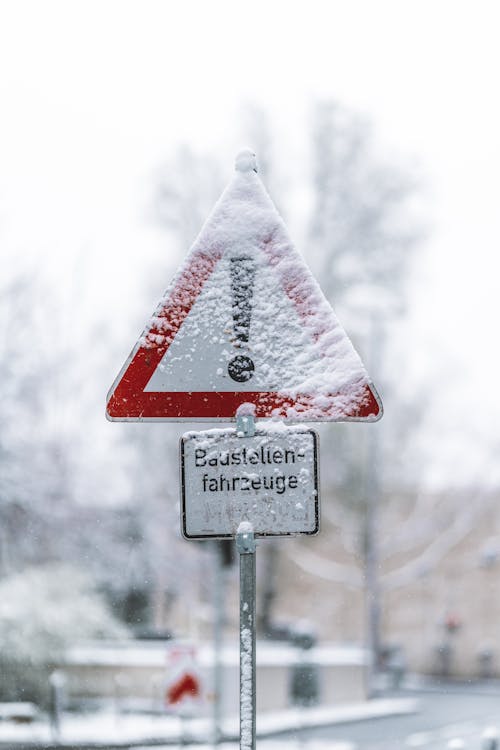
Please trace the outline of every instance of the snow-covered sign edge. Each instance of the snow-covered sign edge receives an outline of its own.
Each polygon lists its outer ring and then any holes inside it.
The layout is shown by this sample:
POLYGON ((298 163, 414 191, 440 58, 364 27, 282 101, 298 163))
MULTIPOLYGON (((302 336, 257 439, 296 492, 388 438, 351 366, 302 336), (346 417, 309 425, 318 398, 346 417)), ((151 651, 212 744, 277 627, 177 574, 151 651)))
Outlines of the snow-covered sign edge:
POLYGON ((238 407, 246 401, 256 404, 256 416, 260 419, 278 418, 287 421, 378 421, 383 413, 381 400, 351 343, 301 256, 290 241, 286 228, 255 172, 246 165, 239 169, 237 160, 237 173, 220 198, 183 263, 108 393, 106 415, 110 421, 192 421, 196 422, 233 421, 238 407), (265 253, 269 263, 280 277, 284 290, 317 340, 325 341, 325 351, 341 337, 344 348, 355 365, 353 376, 344 391, 307 393, 299 390, 278 393, 260 392, 232 392, 146 393, 144 389, 212 272, 236 233, 238 240, 251 224, 252 241, 265 253), (260 211, 259 222, 245 220, 248 210, 260 211))

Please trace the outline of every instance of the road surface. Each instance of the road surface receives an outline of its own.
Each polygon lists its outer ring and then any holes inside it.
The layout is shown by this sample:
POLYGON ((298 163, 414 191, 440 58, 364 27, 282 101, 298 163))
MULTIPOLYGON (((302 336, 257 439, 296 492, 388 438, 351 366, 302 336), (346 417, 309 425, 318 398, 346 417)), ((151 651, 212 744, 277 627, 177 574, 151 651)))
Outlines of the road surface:
MULTIPOLYGON (((418 700, 420 710, 414 714, 361 721, 331 727, 312 729, 303 732, 302 739, 306 741, 327 740, 335 747, 335 743, 344 744, 352 750, 405 750, 409 748, 425 748, 429 750, 440 750, 447 747, 451 739, 458 738, 463 739, 466 750, 475 750, 481 748, 481 736, 486 727, 496 726, 500 729, 500 689, 456 687, 441 690, 404 691, 397 693, 398 697, 413 697, 418 700)), ((296 733, 289 733, 290 739, 296 739, 296 733)))

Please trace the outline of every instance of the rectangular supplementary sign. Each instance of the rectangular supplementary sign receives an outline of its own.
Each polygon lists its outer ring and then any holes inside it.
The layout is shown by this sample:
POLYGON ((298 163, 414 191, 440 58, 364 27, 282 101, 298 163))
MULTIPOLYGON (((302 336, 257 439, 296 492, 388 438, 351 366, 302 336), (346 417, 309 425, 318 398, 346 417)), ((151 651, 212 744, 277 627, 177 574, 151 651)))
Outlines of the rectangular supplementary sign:
POLYGON ((240 522, 251 522, 255 536, 281 536, 318 533, 319 527, 318 467, 317 454, 318 437, 315 431, 302 427, 258 428, 252 437, 242 436, 234 429, 186 433, 181 440, 182 532, 186 539, 222 538, 235 538, 240 522))

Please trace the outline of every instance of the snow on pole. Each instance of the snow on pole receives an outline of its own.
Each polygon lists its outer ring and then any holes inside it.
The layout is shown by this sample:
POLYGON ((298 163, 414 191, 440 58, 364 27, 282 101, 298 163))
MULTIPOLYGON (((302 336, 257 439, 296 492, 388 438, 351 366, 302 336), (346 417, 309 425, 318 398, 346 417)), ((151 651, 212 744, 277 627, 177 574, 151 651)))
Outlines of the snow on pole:
POLYGON ((239 526, 236 538, 236 544, 240 557, 240 750, 255 750, 256 742, 256 647, 255 624, 256 584, 255 540, 252 525, 248 522, 242 522, 239 526))

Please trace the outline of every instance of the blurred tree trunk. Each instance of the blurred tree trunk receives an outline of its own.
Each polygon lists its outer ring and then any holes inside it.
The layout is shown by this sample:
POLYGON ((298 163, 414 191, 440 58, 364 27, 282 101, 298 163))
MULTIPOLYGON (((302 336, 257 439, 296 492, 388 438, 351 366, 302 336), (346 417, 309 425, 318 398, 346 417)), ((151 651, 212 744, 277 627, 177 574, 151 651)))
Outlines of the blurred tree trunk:
MULTIPOLYGON (((315 269, 323 289, 360 352, 376 385, 382 383, 384 403, 398 395, 392 378, 383 377, 382 350, 386 330, 405 308, 406 289, 412 251, 420 234, 411 221, 404 222, 400 219, 408 213, 408 204, 415 191, 415 185, 400 169, 377 161, 369 125, 332 101, 318 102, 313 112, 313 178, 314 202, 310 227, 310 240, 315 251, 315 269)), ((383 424, 366 426, 366 451, 359 451, 359 428, 355 425, 332 425, 329 429, 329 442, 332 448, 331 474, 324 477, 330 486, 331 497, 346 502, 351 515, 357 516, 359 545, 364 564, 367 644, 372 653, 375 671, 380 661, 381 643, 379 564, 379 516, 381 497, 381 468, 382 454, 379 443, 383 424)))
POLYGON ((279 550, 276 541, 271 539, 266 541, 265 545, 262 545, 259 552, 262 559, 261 568, 262 572, 260 594, 261 602, 258 608, 258 628, 263 636, 271 633, 274 625, 273 610, 274 605, 277 594, 277 570, 279 555, 279 550))

